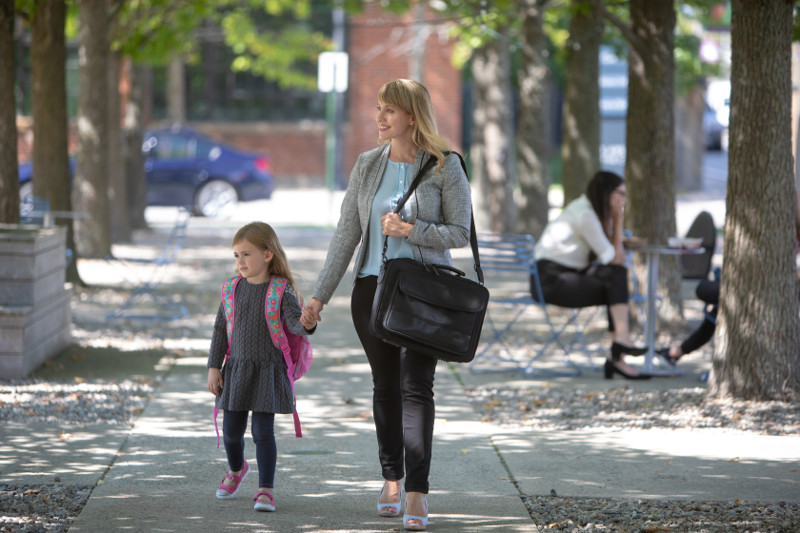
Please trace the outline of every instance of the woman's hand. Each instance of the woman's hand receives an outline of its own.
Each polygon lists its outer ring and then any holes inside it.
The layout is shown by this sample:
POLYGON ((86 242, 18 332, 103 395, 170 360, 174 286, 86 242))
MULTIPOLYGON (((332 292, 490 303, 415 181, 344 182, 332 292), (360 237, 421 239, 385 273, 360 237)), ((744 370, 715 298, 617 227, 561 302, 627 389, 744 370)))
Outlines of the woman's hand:
POLYGON ((413 224, 410 224, 403 221, 397 213, 391 212, 381 216, 382 230, 382 234, 393 237, 408 237, 408 236, 413 228, 413 224))
POLYGON ((622 223, 626 201, 625 195, 615 191, 611 193, 609 200, 609 204, 611 211, 611 216, 616 225, 617 221, 618 222, 622 223))
POLYGON ((220 392, 223 387, 223 381, 220 369, 214 368, 209 368, 208 377, 208 390, 215 396, 219 396, 220 392))
POLYGON ((302 325, 308 330, 312 330, 316 323, 322 321, 321 315, 324 305, 322 301, 316 298, 311 298, 311 300, 304 306, 300 320, 302 325))

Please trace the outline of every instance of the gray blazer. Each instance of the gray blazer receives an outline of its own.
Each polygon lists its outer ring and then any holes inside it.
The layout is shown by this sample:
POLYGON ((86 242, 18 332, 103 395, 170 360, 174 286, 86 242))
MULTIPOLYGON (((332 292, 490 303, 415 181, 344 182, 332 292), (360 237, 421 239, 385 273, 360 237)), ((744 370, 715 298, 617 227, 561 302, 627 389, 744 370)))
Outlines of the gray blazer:
MULTIPOLYGON (((409 221, 415 225, 407 239, 411 245, 415 259, 424 263, 453 265, 448 249, 467 246, 470 235, 471 205, 470 188, 458 157, 453 153, 446 157, 444 168, 437 174, 435 165, 423 175, 416 189, 406 203, 412 207, 409 221)), ((352 171, 341 208, 340 218, 329 248, 327 258, 314 289, 313 297, 327 303, 341 280, 358 245, 366 241, 372 203, 388 160, 389 145, 361 153, 352 171)), ((432 155, 421 149, 417 153, 411 176, 415 175, 432 155)), ((365 246, 360 246, 355 260, 354 275, 358 273, 365 259, 365 246)), ((380 254, 382 250, 368 250, 372 254, 380 254)))

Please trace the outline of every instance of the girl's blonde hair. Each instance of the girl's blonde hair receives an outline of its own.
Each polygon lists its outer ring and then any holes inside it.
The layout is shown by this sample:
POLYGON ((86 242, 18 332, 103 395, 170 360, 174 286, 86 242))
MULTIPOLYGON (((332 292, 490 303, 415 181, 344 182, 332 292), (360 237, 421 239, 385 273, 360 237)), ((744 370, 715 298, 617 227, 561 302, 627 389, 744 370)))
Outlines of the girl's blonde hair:
MULTIPOLYGON (((287 279, 299 299, 302 299, 297 288, 284 251, 274 230, 270 225, 262 222, 252 222, 240 228, 236 233, 232 241, 232 247, 244 240, 265 251, 272 251, 273 257, 269 265, 269 269, 270 275, 274 275, 281 276, 287 279)), ((238 267, 234 273, 239 274, 238 267)))
POLYGON ((419 82, 407 79, 398 79, 384 84, 378 92, 378 100, 381 105, 387 104, 397 107, 413 117, 414 121, 412 137, 416 145, 433 155, 438 161, 437 169, 441 169, 444 164, 444 156, 443 152, 449 150, 449 142, 439 135, 432 103, 430 96, 426 88, 419 82))

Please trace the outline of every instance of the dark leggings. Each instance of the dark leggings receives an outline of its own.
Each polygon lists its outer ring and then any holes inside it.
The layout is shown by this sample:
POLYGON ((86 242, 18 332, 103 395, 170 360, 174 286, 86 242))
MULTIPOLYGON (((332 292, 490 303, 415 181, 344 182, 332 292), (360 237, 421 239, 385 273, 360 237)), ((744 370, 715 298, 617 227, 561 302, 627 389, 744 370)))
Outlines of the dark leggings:
POLYGON ((688 354, 698 349, 708 342, 713 336, 716 326, 716 319, 718 308, 720 284, 719 280, 713 280, 707 279, 700 282, 697 287, 695 292, 699 299, 712 306, 708 314, 704 314, 704 320, 696 330, 682 343, 680 347, 683 354, 688 354))
MULTIPOLYGON (((277 457, 277 448, 274 433, 274 413, 253 412, 251 429, 256 448, 256 453, 259 475, 259 487, 274 488, 274 481, 277 457)), ((241 470, 244 464, 244 449, 245 445, 244 436, 247 424, 248 411, 231 411, 225 410, 223 420, 223 440, 228 459, 229 468, 233 472, 241 470)))
POLYGON ((351 311, 354 325, 369 362, 373 381, 373 410, 383 479, 391 481, 400 481, 406 472, 405 490, 427 494, 429 489, 428 481, 432 451, 432 442, 435 413, 433 385, 437 359, 391 345, 372 335, 368 328, 377 281, 375 275, 356 279, 351 299, 351 311))
MULTIPOLYGON (((548 260, 542 260, 537 262, 542 291, 545 302, 567 308, 578 308, 601 305, 610 306, 618 304, 627 304, 629 297, 627 268, 621 265, 598 265, 594 264, 583 270, 573 269, 548 260)), ((531 276, 531 293, 538 302, 538 297, 533 276, 531 276)), ((613 320, 608 312, 609 331, 614 331, 613 320)))

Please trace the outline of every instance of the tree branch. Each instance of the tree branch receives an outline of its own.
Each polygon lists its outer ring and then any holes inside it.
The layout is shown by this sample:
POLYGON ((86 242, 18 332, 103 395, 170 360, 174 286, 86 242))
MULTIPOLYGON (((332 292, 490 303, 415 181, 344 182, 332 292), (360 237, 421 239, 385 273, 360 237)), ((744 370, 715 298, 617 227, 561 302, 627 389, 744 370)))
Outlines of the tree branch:
POLYGON ((643 55, 644 42, 632 31, 631 27, 607 9, 605 5, 601 5, 603 17, 619 30, 626 39, 632 48, 636 50, 639 55, 643 55))

